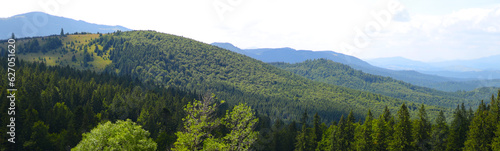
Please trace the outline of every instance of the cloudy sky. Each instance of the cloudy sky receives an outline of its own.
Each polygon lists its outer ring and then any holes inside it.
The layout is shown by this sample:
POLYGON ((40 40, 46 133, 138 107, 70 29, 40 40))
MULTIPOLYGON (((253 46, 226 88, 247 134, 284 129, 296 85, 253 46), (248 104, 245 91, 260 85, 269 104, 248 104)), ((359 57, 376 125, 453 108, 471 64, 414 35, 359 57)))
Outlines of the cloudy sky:
POLYGON ((351 55, 365 59, 373 58, 401 56, 410 59, 424 61, 438 61, 462 59, 471 59, 500 54, 500 3, 495 0, 439 0, 281 0, 165 0, 161 1, 145 0, 138 1, 90 0, 83 1, 69 0, 9 0, 2 3, 0 14, 2 18, 33 11, 40 11, 55 15, 94 23, 110 25, 119 25, 138 30, 152 30, 179 35, 208 43, 217 42, 229 42, 240 48, 268 48, 289 47, 297 49, 314 50, 330 50, 351 55))

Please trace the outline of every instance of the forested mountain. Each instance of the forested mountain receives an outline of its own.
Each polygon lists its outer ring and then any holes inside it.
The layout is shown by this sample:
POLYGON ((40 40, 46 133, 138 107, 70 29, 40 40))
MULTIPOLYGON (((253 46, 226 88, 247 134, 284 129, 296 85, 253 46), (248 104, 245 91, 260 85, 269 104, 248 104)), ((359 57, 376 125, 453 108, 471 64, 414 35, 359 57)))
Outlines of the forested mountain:
MULTIPOLYGON (((132 31, 101 35, 91 34, 68 35, 26 39, 22 39, 17 42, 19 57, 26 60, 44 62, 50 65, 60 65, 73 67, 81 69, 91 69, 95 71, 103 71, 123 75, 130 75, 144 82, 156 84, 167 87, 179 87, 187 90, 205 93, 212 92, 232 106, 241 102, 246 102, 250 106, 257 110, 259 114, 269 115, 273 119, 280 118, 287 122, 300 119, 299 115, 306 109, 311 113, 317 112, 326 121, 338 120, 342 114, 346 115, 353 109, 354 116, 360 119, 364 118, 364 113, 370 109, 377 114, 381 113, 383 107, 387 105, 392 110, 405 101, 372 93, 313 81, 275 67, 257 60, 230 51, 182 37, 150 31, 132 31)), ((430 112, 436 112, 438 108, 430 106, 430 112)), ((415 110, 418 105, 410 104, 411 110, 415 110)))
MULTIPOLYGON (((144 84, 138 80, 126 75, 120 76, 102 73, 96 73, 87 69, 82 71, 60 66, 48 67, 44 64, 23 62, 16 61, 16 75, 15 86, 18 90, 15 94, 15 116, 9 115, 7 111, 0 113, 1 117, 0 121, 1 125, 10 125, 9 117, 15 117, 15 143, 7 142, 8 135, 0 136, 0 150, 13 147, 17 150, 66 150, 75 146, 82 139, 82 133, 88 132, 101 122, 131 119, 138 122, 142 127, 150 132, 152 137, 159 145, 159 149, 164 149, 175 141, 175 133, 182 125, 182 119, 185 115, 183 106, 194 99, 200 99, 195 94, 171 87, 166 89, 144 84)), ((6 77, 0 80, 1 95, 8 96, 10 92, 6 91, 9 82, 6 77)), ((0 97, 0 107, 7 109, 11 105, 8 97, 0 97)), ((7 64, 7 57, 1 55, 0 64, 7 64)), ((7 75, 6 66, 0 66, 0 73, 7 75)), ((0 132, 7 135, 8 128, 1 128, 0 132)))
MULTIPOLYGON (((457 107, 453 113, 447 108, 421 104, 369 92, 314 81, 274 66, 227 50, 182 37, 150 31, 132 31, 107 34, 79 34, 20 39, 16 40, 17 49, 16 70, 16 120, 17 144, 8 143, 5 135, 0 140, 0 150, 14 146, 18 150, 80 150, 118 141, 128 145, 112 145, 119 146, 139 145, 128 137, 138 136, 147 140, 151 150, 201 150, 348 150, 482 150, 497 149, 500 143, 499 114, 500 95, 480 94, 492 97, 490 103, 480 102, 476 112, 455 100, 457 107), (202 97, 198 95, 214 93, 216 97, 202 97), (239 136, 245 137, 244 141, 238 141, 239 136), (234 125, 242 121, 244 125, 234 125), (95 143, 95 139, 111 141, 99 141, 95 143), (141 134, 129 135, 136 132, 141 134)), ((397 89, 412 92, 414 97, 425 97, 426 88, 417 87, 389 78, 371 75, 353 69, 348 66, 324 59, 299 63, 325 69, 320 71, 311 70, 311 76, 322 71, 328 71, 316 78, 327 78, 330 73, 347 79, 336 84, 350 85, 371 90, 378 88, 377 83, 390 85, 397 89)), ((5 57, 0 58, 0 64, 6 64, 6 41, 0 41, 0 52, 5 57)), ((0 124, 9 125, 8 113, 1 112, 0 124)), ((7 97, 2 97, 0 107, 8 108, 10 102, 7 97)), ((8 81, 0 78, 0 88, 5 89, 8 81)), ((6 75, 7 70, 2 65, 0 72, 6 75)), ((7 96, 8 91, 2 91, 0 95, 7 96)), ((282 63, 275 66, 294 66, 282 63)), ((6 129, 0 129, 0 133, 6 133, 6 129)))
POLYGON ((265 48, 259 49, 241 49, 236 47, 231 44, 227 43, 211 43, 213 45, 236 52, 240 53, 259 60, 266 62, 274 62, 297 63, 305 61, 309 59, 316 59, 325 58, 337 62, 348 65, 353 68, 371 74, 389 77, 416 85, 428 87, 438 89, 443 87, 434 87, 434 83, 446 82, 451 81, 455 81, 456 79, 432 75, 423 74, 415 71, 405 71, 391 70, 370 65, 370 64, 362 60, 355 57, 338 53, 331 51, 319 51, 301 50, 297 50, 289 48, 283 48, 269 49, 265 48))
POLYGON ((20 38, 27 37, 47 36, 50 35, 59 34, 62 27, 64 29, 64 33, 87 32, 92 33, 110 33, 118 30, 125 31, 129 31, 130 29, 120 26, 114 26, 102 25, 94 24, 83 21, 51 15, 46 13, 40 12, 31 12, 29 13, 21 14, 17 15, 7 18, 0 18, 0 24, 3 26, 0 30, 0 39, 5 39, 11 37, 11 33, 15 33, 16 37, 20 38))
POLYGON ((476 100, 488 99, 488 95, 496 92, 498 88, 491 88, 474 91, 464 92, 445 92, 423 87, 417 86, 387 77, 368 74, 358 70, 356 70, 346 65, 325 59, 319 59, 315 60, 308 60, 304 62, 292 64, 286 63, 270 63, 273 65, 280 68, 308 78, 317 81, 342 86, 354 89, 362 90, 393 97, 414 102, 427 104, 451 107, 463 102, 467 105, 476 106, 480 103, 476 100))

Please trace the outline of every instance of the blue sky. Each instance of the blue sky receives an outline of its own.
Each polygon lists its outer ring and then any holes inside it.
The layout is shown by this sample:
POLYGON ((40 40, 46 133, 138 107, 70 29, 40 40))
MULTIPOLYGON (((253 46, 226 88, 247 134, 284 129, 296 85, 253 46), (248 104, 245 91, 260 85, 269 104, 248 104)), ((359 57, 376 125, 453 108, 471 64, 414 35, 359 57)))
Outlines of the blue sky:
POLYGON ((114 25, 120 25, 134 29, 154 30, 189 37, 206 43, 217 42, 230 42, 241 48, 268 48, 289 47, 297 49, 318 50, 330 50, 351 55, 362 58, 374 58, 399 56, 420 61, 438 61, 464 59, 471 59, 500 54, 500 3, 492 0, 439 0, 315 0, 167 0, 163 1, 145 0, 138 1, 92 0, 83 1, 69 0, 19 0, 2 2, 4 7, 0 10, 0 17, 8 17, 18 14, 34 11, 40 11, 55 15, 101 24, 114 25))

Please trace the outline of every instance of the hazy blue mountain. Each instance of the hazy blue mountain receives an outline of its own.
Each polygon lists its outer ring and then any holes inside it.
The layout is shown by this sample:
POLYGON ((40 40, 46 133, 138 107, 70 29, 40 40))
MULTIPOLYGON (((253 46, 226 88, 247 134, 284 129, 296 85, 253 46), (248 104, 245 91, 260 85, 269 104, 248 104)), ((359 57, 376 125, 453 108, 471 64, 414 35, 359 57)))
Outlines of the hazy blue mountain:
MULTIPOLYGON (((439 67, 450 69, 452 69, 457 66, 460 67, 464 67, 465 69, 469 68, 473 69, 485 71, 490 70, 500 70, 500 55, 494 55, 492 56, 475 59, 465 60, 444 61, 442 62, 429 63, 432 65, 439 67)), ((452 71, 460 71, 460 69, 455 68, 455 70, 449 70, 452 71)))
POLYGON ((29 13, 17 15, 7 18, 0 18, 0 39, 5 39, 9 38, 13 32, 17 38, 27 37, 44 36, 58 34, 60 34, 61 28, 63 28, 65 33, 85 32, 96 33, 109 33, 117 30, 126 31, 132 30, 121 26, 113 26, 94 24, 83 21, 67 18, 50 15, 42 12, 31 12, 29 13))
POLYGON ((371 59, 365 60, 372 65, 376 66, 393 70, 411 70, 422 71, 422 70, 426 71, 439 70, 439 68, 423 62, 417 61, 412 60, 401 57, 391 57, 387 58, 381 58, 371 59))
POLYGON ((498 66, 500 63, 500 55, 477 59, 437 62, 426 63, 412 60, 401 57, 381 58, 366 60, 371 64, 379 67, 397 70, 414 70, 422 73, 447 77, 460 78, 470 80, 485 80, 500 79, 500 66, 498 66))
POLYGON ((435 84, 436 83, 452 81, 458 80, 456 79, 431 75, 424 74, 414 71, 408 71, 404 70, 400 71, 387 69, 373 66, 366 62, 358 58, 351 56, 338 53, 331 51, 319 51, 301 50, 297 50, 290 48, 273 48, 251 49, 241 49, 231 44, 227 43, 211 43, 213 45, 236 52, 260 60, 264 62, 276 62, 297 63, 305 61, 309 59, 316 59, 323 58, 327 59, 350 66, 355 69, 363 71, 363 72, 382 76, 391 77, 395 79, 403 81, 420 86, 434 88, 435 84))

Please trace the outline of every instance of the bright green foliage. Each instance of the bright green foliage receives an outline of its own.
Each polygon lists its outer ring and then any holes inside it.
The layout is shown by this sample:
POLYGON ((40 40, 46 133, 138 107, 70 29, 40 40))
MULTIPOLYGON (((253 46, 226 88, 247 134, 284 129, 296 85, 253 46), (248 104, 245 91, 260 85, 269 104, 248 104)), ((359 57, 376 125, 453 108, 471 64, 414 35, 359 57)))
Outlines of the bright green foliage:
POLYGON ((75 148, 71 149, 75 151, 102 150, 148 150, 153 151, 157 149, 157 145, 149 136, 149 131, 143 130, 140 126, 128 119, 129 120, 123 121, 119 120, 115 123, 107 122, 103 124, 99 124, 96 128, 92 129, 90 133, 83 134, 83 139, 75 148))
POLYGON ((442 151, 446 150, 446 142, 448 135, 449 132, 445 117, 443 112, 441 111, 440 111, 438 116, 435 121, 436 124, 433 128, 431 136, 431 142, 432 150, 435 151, 442 151))
POLYGON ((382 150, 387 150, 388 145, 388 141, 391 139, 388 139, 388 135, 390 135, 390 133, 387 133, 389 127, 386 126, 386 122, 383 119, 383 115, 379 115, 381 116, 377 119, 375 119, 372 121, 373 125, 373 131, 372 135, 373 149, 375 150, 384 151, 382 150))
POLYGON ((424 104, 422 104, 417 116, 417 118, 413 123, 413 137, 414 141, 413 142, 413 146, 418 150, 429 150, 431 149, 430 142, 431 136, 430 138, 431 128, 431 124, 429 120, 428 119, 424 104))
POLYGON ((337 137, 335 137, 335 133, 337 130, 337 126, 333 124, 323 133, 322 138, 320 142, 318 142, 317 151, 326 151, 333 150, 333 143, 337 137))
POLYGON ((354 146, 355 150, 362 151, 369 151, 374 150, 374 146, 372 138, 373 130, 372 128, 373 116, 370 110, 369 109, 367 116, 366 116, 364 124, 358 128, 356 132, 354 146))
POLYGON ((405 104, 403 104, 400 109, 397 113, 398 121, 395 126, 392 141, 389 145, 389 150, 394 151, 406 151, 414 149, 411 143, 413 141, 412 136, 412 125, 408 109, 405 104))
POLYGON ((488 114, 486 118, 486 124, 487 130, 485 131, 489 132, 484 134, 486 138, 485 139, 489 145, 490 144, 491 144, 495 136, 494 132, 498 131, 497 130, 497 126, 499 122, 500 118, 500 108, 499 103, 493 94, 491 97, 491 101, 488 105, 488 110, 489 108, 488 114))
MULTIPOLYGON (((172 150, 201 150, 203 147, 203 141, 208 138, 213 138, 211 131, 215 128, 221 123, 220 119, 215 119, 214 114, 217 108, 221 104, 225 102, 222 100, 220 104, 216 102, 215 96, 212 93, 212 96, 205 96, 201 102, 196 100, 192 103, 188 103, 183 110, 187 113, 187 117, 183 118, 184 124, 184 131, 180 131, 174 134, 178 137, 176 142, 174 143, 175 147, 172 150)), ((212 146, 220 146, 218 145, 209 145, 212 146)))
POLYGON ((493 140, 492 139, 491 149, 495 151, 499 151, 500 149, 500 124, 497 124, 497 131, 495 132, 495 136, 493 140))
POLYGON ((464 150, 469 151, 487 151, 491 149, 488 142, 492 141, 487 139, 490 132, 488 129, 486 118, 488 115, 488 111, 485 104, 482 101, 475 113, 475 115, 471 124, 467 135, 467 139, 464 144, 465 145, 464 150))
POLYGON ((256 140, 259 132, 254 132, 253 130, 258 120, 255 116, 255 114, 250 107, 246 106, 246 104, 240 104, 235 106, 231 112, 226 114, 224 121, 224 125, 232 131, 223 138, 227 144, 227 150, 234 151, 244 151, 249 150, 252 145, 256 140))
POLYGON ((191 104, 190 102, 184 109, 187 113, 187 117, 183 119, 184 123, 184 130, 176 133, 177 139, 172 150, 184 151, 189 150, 214 150, 243 151, 249 150, 257 139, 258 132, 253 131, 255 126, 258 121, 252 109, 244 104, 240 104, 234 107, 231 112, 226 111, 226 116, 223 118, 215 118, 216 110, 220 104, 224 103, 223 101, 219 104, 215 102, 216 98, 212 93, 212 96, 205 96, 201 102, 196 100, 191 104), (231 131, 223 137, 219 138, 215 136, 213 130, 222 124, 231 131))

